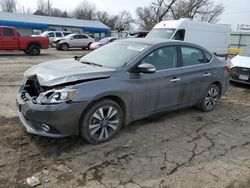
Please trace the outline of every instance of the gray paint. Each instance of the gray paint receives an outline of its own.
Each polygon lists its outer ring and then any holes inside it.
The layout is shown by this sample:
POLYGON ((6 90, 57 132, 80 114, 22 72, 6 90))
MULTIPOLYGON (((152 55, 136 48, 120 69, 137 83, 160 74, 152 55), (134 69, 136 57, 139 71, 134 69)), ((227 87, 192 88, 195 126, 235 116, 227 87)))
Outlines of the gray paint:
MULTIPOLYGON (((199 102, 204 95, 208 87, 215 82, 220 82, 222 89, 222 94, 228 89, 229 85, 228 73, 225 70, 226 62, 214 56, 210 63, 205 64, 158 71, 152 74, 147 74, 131 73, 130 71, 141 59, 154 50, 160 47, 172 45, 178 46, 183 45, 199 48, 209 53, 207 50, 199 46, 183 42, 148 39, 128 39, 123 42, 129 41, 143 43, 151 45, 146 50, 142 52, 124 67, 116 70, 112 70, 104 68, 92 67, 85 65, 80 65, 79 62, 70 59, 38 65, 26 72, 26 78, 34 74, 38 75, 41 83, 47 86, 55 88, 64 81, 65 83, 70 82, 72 77, 76 80, 81 80, 83 83, 73 84, 66 87, 78 89, 78 93, 73 99, 72 103, 67 104, 65 103, 54 105, 38 105, 31 102, 23 102, 20 97, 23 88, 22 85, 17 96, 17 100, 25 107, 22 112, 29 120, 35 123, 45 121, 51 125, 55 126, 63 135, 79 134, 79 124, 82 112, 93 102, 104 97, 116 97, 123 101, 126 111, 126 117, 125 124, 151 115, 159 112, 179 109, 195 105, 199 102), (180 82, 170 82, 175 77, 181 78, 180 82), (102 79, 87 81, 93 78, 100 78, 100 76, 107 76, 102 79), (203 77, 206 72, 212 73, 210 77, 203 77), (57 70, 47 70, 51 66, 57 70)), ((34 134, 45 135, 45 131, 41 134, 40 130, 34 134)))

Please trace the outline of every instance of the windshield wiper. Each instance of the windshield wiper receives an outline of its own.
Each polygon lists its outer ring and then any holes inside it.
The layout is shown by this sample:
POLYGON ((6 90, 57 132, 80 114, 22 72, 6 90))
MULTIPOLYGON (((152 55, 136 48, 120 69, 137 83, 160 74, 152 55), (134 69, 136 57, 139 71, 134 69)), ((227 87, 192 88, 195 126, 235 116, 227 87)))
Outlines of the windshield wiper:
POLYGON ((80 61, 81 63, 95 66, 102 67, 102 65, 98 64, 92 62, 80 61))

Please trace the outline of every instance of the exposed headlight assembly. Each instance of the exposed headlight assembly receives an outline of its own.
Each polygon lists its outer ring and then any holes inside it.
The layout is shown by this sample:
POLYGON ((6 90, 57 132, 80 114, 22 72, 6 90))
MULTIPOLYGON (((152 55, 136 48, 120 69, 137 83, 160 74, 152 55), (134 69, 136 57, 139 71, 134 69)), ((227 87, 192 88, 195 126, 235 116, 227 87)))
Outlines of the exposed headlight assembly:
POLYGON ((76 95, 77 91, 76 89, 63 89, 59 90, 51 90, 41 93, 37 99, 37 102, 40 104, 58 104, 64 102, 70 101, 76 95))

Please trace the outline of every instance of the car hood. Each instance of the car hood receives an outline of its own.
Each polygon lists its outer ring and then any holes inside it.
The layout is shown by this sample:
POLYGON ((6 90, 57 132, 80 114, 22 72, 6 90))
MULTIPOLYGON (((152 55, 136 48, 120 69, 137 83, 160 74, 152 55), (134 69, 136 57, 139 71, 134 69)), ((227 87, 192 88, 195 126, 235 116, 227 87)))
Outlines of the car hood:
POLYGON ((231 62, 232 66, 233 67, 238 66, 236 67, 241 67, 250 68, 250 57, 242 56, 237 55, 236 57, 232 58, 231 62))
POLYGON ((72 82, 83 81, 87 80, 100 79, 104 79, 110 77, 112 73, 115 69, 100 67, 81 63, 81 62, 77 61, 73 58, 69 58, 71 59, 66 59, 51 61, 34 66, 27 70, 24 74, 26 78, 34 76, 36 76, 40 84, 40 85, 45 86, 51 87, 52 86, 64 84, 72 82))

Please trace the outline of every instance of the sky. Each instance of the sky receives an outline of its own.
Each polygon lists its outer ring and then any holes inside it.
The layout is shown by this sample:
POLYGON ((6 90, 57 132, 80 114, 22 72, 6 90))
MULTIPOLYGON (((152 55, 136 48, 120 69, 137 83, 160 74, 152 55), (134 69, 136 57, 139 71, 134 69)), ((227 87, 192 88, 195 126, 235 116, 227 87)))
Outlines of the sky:
MULTIPOLYGON (((219 23, 224 24, 230 24, 234 30, 237 28, 237 24, 249 24, 250 26, 250 0, 213 0, 215 4, 222 3, 225 8, 225 12, 221 15, 219 23)), ((108 12, 113 14, 118 13, 123 10, 127 10, 132 13, 132 14, 135 18, 135 9, 140 6, 146 6, 150 4, 151 0, 95 0, 89 0, 94 3, 95 3, 98 9, 100 10, 104 10, 108 12)), ((81 1, 82 0, 50 0, 52 4, 53 7, 60 8, 60 9, 70 11, 74 9, 81 1)), ((18 0, 21 5, 31 9, 35 10, 36 6, 36 0, 18 0)))

